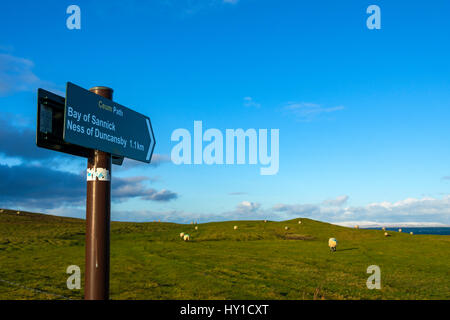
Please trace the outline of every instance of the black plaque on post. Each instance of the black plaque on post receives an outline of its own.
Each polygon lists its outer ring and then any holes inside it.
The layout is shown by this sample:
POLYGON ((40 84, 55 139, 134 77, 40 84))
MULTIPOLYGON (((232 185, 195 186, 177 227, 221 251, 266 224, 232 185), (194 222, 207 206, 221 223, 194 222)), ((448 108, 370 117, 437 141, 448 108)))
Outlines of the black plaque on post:
MULTIPOLYGON (((65 98, 43 89, 38 89, 36 139, 37 146, 40 147, 73 155, 87 158, 92 150, 87 148, 68 143, 63 140, 64 120, 65 98)), ((113 164, 120 165, 122 164, 124 157, 112 155, 112 160, 113 164)))

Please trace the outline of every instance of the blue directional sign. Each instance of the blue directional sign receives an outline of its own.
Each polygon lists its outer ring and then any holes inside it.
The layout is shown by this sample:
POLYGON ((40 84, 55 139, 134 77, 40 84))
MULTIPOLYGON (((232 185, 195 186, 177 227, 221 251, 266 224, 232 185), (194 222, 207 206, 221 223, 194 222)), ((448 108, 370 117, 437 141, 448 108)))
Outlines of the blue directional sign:
POLYGON ((121 156, 144 162, 150 163, 155 144, 155 140, 153 131, 149 117, 143 115, 130 109, 69 82, 67 82, 64 116, 64 127, 63 138, 65 142, 91 149, 103 151, 117 156, 121 156))

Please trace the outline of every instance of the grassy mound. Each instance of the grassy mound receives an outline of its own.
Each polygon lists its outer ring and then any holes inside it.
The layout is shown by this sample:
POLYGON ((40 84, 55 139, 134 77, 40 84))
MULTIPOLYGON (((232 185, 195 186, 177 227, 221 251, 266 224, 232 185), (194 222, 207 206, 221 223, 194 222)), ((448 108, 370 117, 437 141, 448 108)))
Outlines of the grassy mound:
MULTIPOLYGON (((384 237, 384 231, 345 228, 308 219, 295 219, 281 222, 245 221, 217 222, 196 225, 184 225, 164 222, 140 223, 112 222, 111 227, 111 299, 450 299, 450 236, 417 235, 389 232, 391 237, 384 237), (366 284, 369 275, 366 271, 369 265, 378 265, 381 269, 381 290, 368 290, 366 284), (331 253, 327 244, 330 237, 338 239, 338 252, 331 253), (190 233, 191 242, 180 241, 180 232, 190 233)), ((59 299, 63 297, 82 299, 84 290, 69 290, 66 285, 68 265, 77 265, 84 271, 84 220, 31 213, 3 210, 0 214, 0 299, 59 299)))

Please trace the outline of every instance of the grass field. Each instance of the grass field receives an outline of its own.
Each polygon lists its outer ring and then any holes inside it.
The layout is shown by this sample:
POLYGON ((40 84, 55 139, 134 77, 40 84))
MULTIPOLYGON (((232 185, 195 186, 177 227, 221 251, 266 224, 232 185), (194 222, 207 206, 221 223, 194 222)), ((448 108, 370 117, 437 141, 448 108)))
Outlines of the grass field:
MULTIPOLYGON (((158 222, 146 223, 113 222, 111 226, 111 299, 450 299, 450 236, 414 235, 392 232, 390 237, 384 237, 384 231, 346 228, 302 218, 302 225, 296 219, 282 222, 242 221, 199 224, 197 230, 191 225, 158 222), (366 286, 367 275, 366 270, 369 265, 378 265, 381 269, 381 290, 369 290, 366 286), (339 243, 337 252, 331 253, 327 244, 329 237, 336 237, 339 243), (188 232, 192 237, 190 242, 180 241, 179 232, 188 232)), ((67 277, 66 268, 70 265, 78 265, 84 273, 84 220, 22 212, 18 216, 15 211, 3 210, 0 214, 0 299, 60 299, 64 296, 73 299, 83 299, 83 290, 68 290, 66 284, 67 277)))

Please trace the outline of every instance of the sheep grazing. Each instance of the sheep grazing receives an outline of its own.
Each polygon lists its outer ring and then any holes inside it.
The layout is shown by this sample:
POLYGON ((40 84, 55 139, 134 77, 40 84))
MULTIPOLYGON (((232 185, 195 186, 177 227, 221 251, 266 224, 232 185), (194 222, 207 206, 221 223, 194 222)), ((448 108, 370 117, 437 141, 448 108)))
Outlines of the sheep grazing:
POLYGON ((298 224, 301 224, 303 222, 299 221, 298 220, 298 224))
POLYGON ((328 242, 329 247, 332 252, 335 252, 336 250, 337 244, 337 240, 334 238, 330 238, 328 242))
POLYGON ((184 241, 190 241, 190 235, 189 234, 185 234, 183 238, 184 241))
POLYGON ((413 235, 413 232, 410 232, 410 235, 413 235))
POLYGON ((180 232, 180 238, 183 238, 185 234, 183 231, 181 234, 180 232))
POLYGON ((195 230, 198 230, 198 226, 195 226, 195 230))
POLYGON ((398 232, 402 232, 402 231, 401 227, 399 230, 398 228, 398 232))
POLYGON ((285 226, 285 230, 288 230, 290 228, 287 226, 285 226))
POLYGON ((238 228, 239 227, 235 225, 234 228, 234 230, 237 230, 238 228))
POLYGON ((385 237, 389 237, 390 236, 386 231, 384 234, 385 237))
POLYGON ((20 211, 18 211, 17 210, 16 215, 20 215, 20 211))

